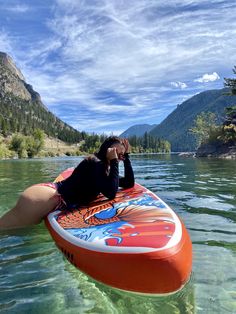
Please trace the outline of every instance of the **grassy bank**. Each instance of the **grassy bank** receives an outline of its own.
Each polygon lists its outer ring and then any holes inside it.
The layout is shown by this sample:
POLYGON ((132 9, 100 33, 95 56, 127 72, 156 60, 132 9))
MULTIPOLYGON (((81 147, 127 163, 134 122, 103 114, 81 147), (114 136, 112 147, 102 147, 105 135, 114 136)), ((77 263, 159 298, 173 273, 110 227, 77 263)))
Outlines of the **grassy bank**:
MULTIPOLYGON (((43 146, 39 153, 34 157, 46 157, 67 156, 80 156, 85 154, 86 153, 80 151, 80 145, 76 144, 71 145, 64 142, 55 138, 45 137, 43 146)), ((0 159, 14 159, 18 158, 18 156, 17 152, 11 149, 10 150, 10 145, 12 138, 11 136, 5 138, 1 136, 0 137, 0 159)))

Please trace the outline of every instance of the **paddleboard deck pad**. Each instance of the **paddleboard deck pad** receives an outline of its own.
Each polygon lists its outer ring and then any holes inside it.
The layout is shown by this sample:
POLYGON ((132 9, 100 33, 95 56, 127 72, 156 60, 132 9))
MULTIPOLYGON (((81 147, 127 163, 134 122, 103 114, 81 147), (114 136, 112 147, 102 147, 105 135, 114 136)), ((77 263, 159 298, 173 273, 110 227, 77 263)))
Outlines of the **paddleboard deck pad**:
MULTIPOLYGON (((134 187, 129 189, 119 189, 114 200, 109 200, 101 195, 87 207, 52 211, 45 219, 46 224, 56 244, 70 262, 82 271, 96 280, 116 288, 128 291, 151 294, 163 294, 175 292, 184 286, 190 277, 192 264, 192 244, 188 233, 183 223, 171 208, 156 195, 146 188, 136 183, 134 187)), ((59 175, 55 181, 61 181, 70 175, 74 169, 70 168, 59 175)))

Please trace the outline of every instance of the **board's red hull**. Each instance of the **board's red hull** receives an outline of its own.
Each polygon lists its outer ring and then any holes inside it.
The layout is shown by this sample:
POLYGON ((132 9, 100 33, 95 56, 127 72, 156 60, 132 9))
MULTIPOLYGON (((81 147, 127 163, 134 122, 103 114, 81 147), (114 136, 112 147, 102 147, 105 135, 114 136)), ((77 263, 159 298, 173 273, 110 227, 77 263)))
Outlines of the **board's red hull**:
POLYGON ((177 291, 187 282, 191 274, 192 262, 192 244, 187 230, 176 214, 157 196, 142 186, 136 184, 134 188, 120 191, 113 203, 101 197, 87 208, 82 208, 70 211, 53 212, 45 219, 46 225, 57 245, 70 262, 82 271, 96 280, 113 287, 128 291, 151 294, 164 294, 177 291))

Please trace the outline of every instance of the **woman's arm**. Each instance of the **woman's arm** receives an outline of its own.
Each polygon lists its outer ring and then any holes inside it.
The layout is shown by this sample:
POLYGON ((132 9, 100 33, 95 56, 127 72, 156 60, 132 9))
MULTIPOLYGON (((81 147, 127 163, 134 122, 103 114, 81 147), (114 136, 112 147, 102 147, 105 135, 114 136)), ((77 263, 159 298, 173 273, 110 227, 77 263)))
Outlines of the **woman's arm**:
POLYGON ((119 180, 119 186, 125 188, 129 188, 133 187, 135 182, 134 177, 134 175, 131 163, 129 158, 129 154, 127 153, 126 153, 123 160, 124 164, 124 177, 120 177, 119 180))
POLYGON ((110 171, 108 177, 106 174, 101 177, 100 179, 101 193, 109 199, 114 199, 118 190, 119 184, 119 173, 118 160, 119 159, 115 158, 111 160, 110 161, 110 171))

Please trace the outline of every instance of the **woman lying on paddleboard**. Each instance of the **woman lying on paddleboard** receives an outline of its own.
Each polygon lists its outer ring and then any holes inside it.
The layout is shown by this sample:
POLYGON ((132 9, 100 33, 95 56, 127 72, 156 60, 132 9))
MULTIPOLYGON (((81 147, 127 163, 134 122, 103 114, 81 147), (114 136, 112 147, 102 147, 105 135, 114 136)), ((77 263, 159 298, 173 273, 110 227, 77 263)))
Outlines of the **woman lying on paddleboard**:
POLYGON ((0 229, 13 228, 17 228, 40 223, 45 216, 51 211, 57 208, 65 207, 70 208, 87 205, 92 201, 101 193, 109 199, 114 199, 119 187, 129 188, 134 186, 134 177, 132 167, 129 158, 129 144, 127 140, 116 137, 109 137, 104 142, 97 153, 90 157, 85 158, 74 170, 70 177, 58 183, 44 183, 34 185, 28 188, 23 192, 14 208, 5 214, 0 219, 0 229), (119 177, 119 161, 124 161, 124 177, 119 177))

